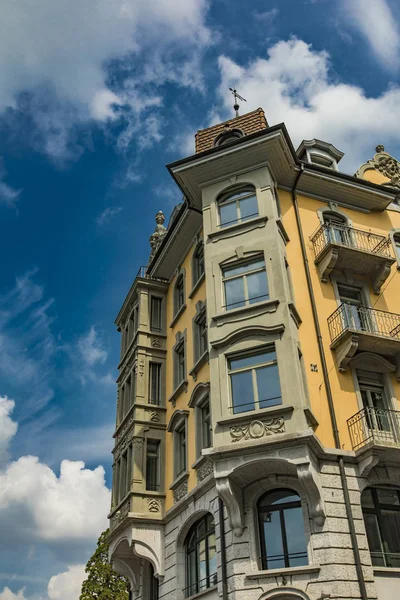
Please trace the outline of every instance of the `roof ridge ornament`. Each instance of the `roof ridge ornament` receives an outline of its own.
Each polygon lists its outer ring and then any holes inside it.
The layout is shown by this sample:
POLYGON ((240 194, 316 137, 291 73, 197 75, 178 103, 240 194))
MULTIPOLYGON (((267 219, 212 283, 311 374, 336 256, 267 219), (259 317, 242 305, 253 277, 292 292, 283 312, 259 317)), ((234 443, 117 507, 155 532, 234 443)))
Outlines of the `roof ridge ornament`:
POLYGON ((238 103, 238 100, 242 101, 247 102, 247 100, 237 93, 236 87, 232 88, 229 87, 229 89, 232 93, 234 97, 234 103, 233 107, 235 111, 235 116, 236 118, 239 117, 239 109, 240 107, 238 103))
POLYGON ((150 237, 149 240, 151 248, 151 252, 150 254, 149 261, 150 263, 155 254, 161 243, 161 242, 167 231, 167 228, 164 226, 165 218, 163 211, 159 210, 155 216, 156 226, 154 231, 150 237))
POLYGON ((360 166, 355 175, 359 177, 363 178, 366 171, 373 169, 379 172, 390 181, 383 183, 383 186, 400 188, 400 162, 386 151, 384 145, 379 144, 375 148, 376 152, 373 158, 367 161, 367 162, 360 166))

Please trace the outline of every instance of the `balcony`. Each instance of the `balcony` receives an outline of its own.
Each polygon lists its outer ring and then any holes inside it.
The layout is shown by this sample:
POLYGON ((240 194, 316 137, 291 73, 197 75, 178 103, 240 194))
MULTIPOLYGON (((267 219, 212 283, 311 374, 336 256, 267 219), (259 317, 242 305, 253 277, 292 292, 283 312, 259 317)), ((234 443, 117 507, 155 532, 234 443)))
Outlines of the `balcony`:
POLYGON ((357 350, 369 352, 396 358, 396 366, 400 365, 399 357, 400 349, 400 315, 384 311, 376 310, 371 308, 342 303, 328 319, 328 325, 331 341, 331 349, 335 350, 339 371, 345 371, 349 362, 357 350))
POLYGON ((327 282, 332 269, 345 270, 369 277, 375 293, 379 294, 383 284, 389 275, 391 267, 395 260, 391 253, 391 243, 389 238, 366 231, 335 223, 323 223, 311 238, 315 254, 315 261, 321 281, 327 282))
POLYGON ((400 411, 381 408, 368 407, 363 409, 347 420, 348 428, 353 451, 365 450, 374 447, 381 447, 385 450, 400 449, 400 411))

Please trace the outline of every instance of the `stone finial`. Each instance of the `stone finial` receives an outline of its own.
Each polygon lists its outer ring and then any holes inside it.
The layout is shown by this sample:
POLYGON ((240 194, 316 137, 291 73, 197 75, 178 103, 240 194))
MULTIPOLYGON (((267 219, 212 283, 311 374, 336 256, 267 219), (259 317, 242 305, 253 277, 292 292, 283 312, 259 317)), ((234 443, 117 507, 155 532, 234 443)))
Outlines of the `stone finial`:
POLYGON ((149 239, 151 250, 149 261, 150 262, 154 256, 163 238, 166 233, 167 229, 164 225, 165 219, 164 213, 160 209, 157 213, 155 217, 156 222, 156 226, 154 231, 149 239))
POLYGON ((376 153, 379 153, 384 152, 385 148, 384 149, 384 145, 380 144, 376 146, 376 153))

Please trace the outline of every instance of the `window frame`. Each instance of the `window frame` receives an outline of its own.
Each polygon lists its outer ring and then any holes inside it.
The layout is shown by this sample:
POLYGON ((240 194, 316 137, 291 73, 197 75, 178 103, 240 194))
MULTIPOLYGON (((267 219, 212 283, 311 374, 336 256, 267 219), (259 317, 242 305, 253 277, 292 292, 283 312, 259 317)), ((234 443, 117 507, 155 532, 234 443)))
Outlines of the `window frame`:
POLYGON ((161 440, 150 438, 146 438, 146 466, 145 487, 146 491, 159 492, 161 487, 160 457, 161 440), (155 483, 149 481, 149 459, 155 459, 155 483), (151 453, 149 450, 149 446, 153 445, 155 449, 151 453))
POLYGON ((197 244, 193 252, 192 261, 192 287, 195 288, 199 281, 204 277, 205 273, 204 248, 204 243, 201 239, 197 244), (199 268, 200 265, 203 268, 199 268))
MULTIPOLYGON (((285 519, 285 510, 288 510, 299 507, 303 525, 304 540, 305 552, 301 553, 305 555, 306 561, 305 566, 309 565, 308 546, 307 541, 306 524, 303 512, 303 503, 300 494, 295 490, 291 488, 272 488, 260 496, 257 501, 257 505, 256 509, 258 525, 258 532, 260 556, 260 565, 263 570, 270 570, 276 568, 295 568, 290 565, 291 554, 289 552, 287 531, 285 519), (268 562, 266 538, 263 527, 264 521, 260 516, 269 514, 275 512, 279 513, 282 546, 283 550, 283 554, 277 556, 282 556, 285 563, 285 567, 280 567, 268 566, 268 562), (298 497, 298 500, 267 505, 266 507, 259 506, 265 498, 279 491, 288 492, 298 497)), ((300 553, 291 553, 295 555, 300 553)))
POLYGON ((158 361, 150 360, 149 363, 149 378, 148 399, 148 403, 153 406, 161 406, 163 403, 163 388, 162 381, 163 367, 163 363, 158 361), (156 367, 158 372, 157 383, 156 387, 157 389, 157 397, 155 402, 153 399, 153 379, 152 375, 154 367, 156 367))
POLYGON ((226 356, 227 362, 227 371, 230 397, 231 403, 229 407, 229 413, 236 415, 240 415, 244 413, 274 408, 283 404, 281 379, 279 371, 279 364, 277 352, 275 344, 269 344, 269 345, 236 352, 226 356), (257 369, 274 366, 275 364, 277 368, 279 387, 281 395, 263 400, 261 402, 268 400, 274 400, 280 397, 281 401, 279 404, 274 404, 270 407, 260 407, 260 401, 258 394, 258 385, 256 373, 257 369), (251 409, 235 412, 234 393, 232 383, 232 376, 233 374, 251 371, 252 383, 253 385, 253 404, 248 403, 235 406, 237 407, 250 405, 255 407, 251 409), (237 369, 232 369, 230 365, 231 361, 258 355, 266 353, 274 353, 276 358, 268 362, 258 363, 237 369), (254 393, 256 389, 256 395, 254 393))
POLYGON ((185 560, 185 580, 184 597, 188 598, 217 585, 217 575, 218 569, 216 563, 215 572, 210 572, 211 568, 210 559, 210 540, 214 537, 215 549, 215 556, 217 559, 216 534, 216 530, 214 516, 210 513, 206 513, 191 526, 185 538, 184 548, 185 560), (205 556, 205 565, 206 577, 200 580, 200 571, 199 567, 201 550, 200 545, 204 542, 205 556), (192 561, 189 559, 194 553, 195 580, 191 582, 192 576, 190 566, 192 561), (204 534, 199 534, 198 531, 204 525, 204 534), (206 581, 205 587, 201 585, 205 578, 206 581), (192 542, 190 546, 188 542, 192 542))
POLYGON ((185 306, 186 295, 185 292, 185 275, 182 270, 178 275, 174 287, 174 299, 173 303, 174 309, 174 319, 178 314, 185 306))
POLYGON ((203 449, 211 448, 213 444, 213 438, 212 419, 210 397, 208 392, 198 403, 196 407, 197 411, 197 415, 199 420, 200 438, 199 436, 200 445, 199 443, 200 449, 199 454, 200 456, 203 449), (204 417, 204 413, 206 408, 208 408, 208 416, 206 420, 204 417), (205 430, 208 432, 207 437, 209 443, 205 444, 205 430))
POLYGON ((199 301, 196 305, 196 314, 193 319, 193 324, 194 334, 193 338, 194 344, 194 365, 208 352, 208 329, 207 318, 206 303, 199 301))
POLYGON ((164 329, 163 308, 163 297, 151 294, 150 301, 150 330, 158 333, 162 333, 164 329), (154 326, 153 309, 153 304, 155 301, 159 302, 159 314, 157 315, 159 318, 159 327, 154 326))
POLYGON ((176 390, 182 383, 186 381, 186 342, 185 337, 186 336, 182 335, 181 339, 177 342, 173 349, 174 355, 174 389, 176 390))
POLYGON ((220 194, 217 199, 217 208, 218 218, 217 225, 219 230, 223 230, 229 227, 242 224, 260 216, 260 207, 255 186, 251 184, 247 184, 231 189, 225 191, 220 194), (255 197, 257 208, 257 212, 252 214, 247 217, 242 217, 241 213, 240 202, 251 197, 255 197), (237 218, 235 220, 227 222, 222 222, 221 217, 221 206, 226 206, 230 204, 236 204, 236 214, 237 218))
POLYGON ((221 268, 223 295, 223 309, 227 312, 241 308, 246 308, 267 300, 271 299, 269 284, 269 280, 267 272, 265 256, 261 253, 239 261, 231 262, 225 264, 221 264, 221 268), (261 273, 265 273, 267 293, 260 296, 249 297, 247 277, 256 273, 261 273), (228 304, 226 296, 226 282, 233 281, 234 280, 243 279, 243 289, 244 291, 243 300, 228 304), (235 275, 227 276, 224 271, 236 268, 245 267, 262 261, 264 265, 235 275), (253 300, 257 300, 254 302, 250 302, 253 300))
POLYGON ((400 229, 392 229, 389 234, 392 244, 394 255, 396 259, 397 263, 397 269, 400 270, 400 229))
MULTIPOLYGON (((383 538, 387 537, 384 534, 387 528, 383 525, 382 512, 382 508, 389 511, 400 512, 400 488, 393 486, 368 486, 363 491, 361 497, 361 506, 370 554, 373 567, 380 567, 398 569, 400 568, 400 553, 390 552, 383 551, 388 542, 383 538), (371 551, 369 544, 367 525, 365 514, 371 514, 376 517, 377 531, 381 548, 381 552, 371 551), (399 503, 398 505, 387 505, 380 502, 377 490, 390 490, 396 492, 398 497, 399 503), (374 507, 363 507, 363 494, 368 491, 370 489, 374 507), (392 555, 394 554, 398 554, 398 563, 395 567, 388 563, 387 555, 392 555), (384 564, 374 564, 374 555, 380 554, 384 564)), ((398 542, 400 547, 400 534, 398 542)))
POLYGON ((175 480, 179 478, 183 475, 187 473, 188 468, 187 451, 187 418, 178 423, 174 430, 174 447, 175 451, 174 470, 174 478, 175 480), (183 439, 181 438, 183 433, 183 439))

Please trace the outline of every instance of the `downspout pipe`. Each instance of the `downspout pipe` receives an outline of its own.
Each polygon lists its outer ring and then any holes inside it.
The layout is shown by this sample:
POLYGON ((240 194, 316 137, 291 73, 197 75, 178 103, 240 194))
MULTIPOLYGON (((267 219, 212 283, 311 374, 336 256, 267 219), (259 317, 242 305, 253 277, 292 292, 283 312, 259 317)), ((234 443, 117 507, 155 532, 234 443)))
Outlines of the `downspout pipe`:
MULTIPOLYGON (((311 276, 299 211, 297 199, 297 188, 301 177, 304 172, 304 164, 301 162, 301 168, 297 175, 292 188, 292 199, 300 242, 302 255, 311 305, 315 330, 316 334, 328 404, 334 439, 336 449, 341 450, 341 445, 332 392, 326 360, 314 293, 312 283, 311 276)), ((368 600, 366 586, 362 569, 360 554, 352 511, 349 492, 345 470, 343 456, 338 456, 338 463, 346 511, 353 551, 356 571, 362 600, 368 600)))
POLYGON ((221 566, 222 600, 228 600, 227 574, 226 561, 226 541, 225 534, 224 511, 224 505, 222 499, 218 498, 219 519, 220 537, 220 546, 221 566))

